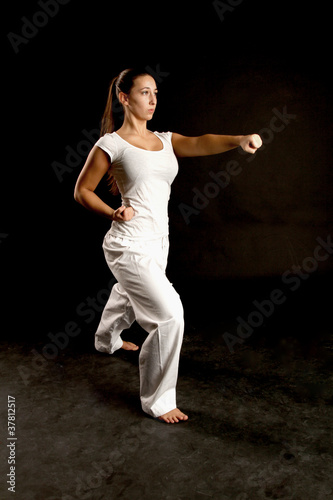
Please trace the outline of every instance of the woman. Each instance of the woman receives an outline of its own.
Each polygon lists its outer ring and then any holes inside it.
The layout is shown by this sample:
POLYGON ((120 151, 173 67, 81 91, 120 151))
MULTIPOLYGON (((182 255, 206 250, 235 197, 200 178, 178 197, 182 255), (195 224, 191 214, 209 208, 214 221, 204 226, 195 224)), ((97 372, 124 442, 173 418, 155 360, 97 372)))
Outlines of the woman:
POLYGON ((121 340, 121 333, 135 321, 149 333, 141 348, 139 358, 141 406, 146 413, 167 423, 174 423, 187 420, 188 416, 178 409, 176 403, 176 388, 179 358, 184 329, 183 310, 179 296, 165 275, 168 253, 168 217, 167 210, 171 184, 178 171, 177 157, 191 157, 217 154, 241 146, 245 152, 255 153, 262 143, 259 135, 236 136, 214 135, 210 134, 197 137, 186 137, 172 132, 160 133, 147 130, 147 122, 153 118, 157 103, 157 89, 155 79, 144 70, 127 69, 111 82, 107 104, 102 120, 101 137, 93 147, 77 180, 74 197, 83 206, 112 221, 111 228, 106 234, 103 245, 106 260, 117 282, 113 287, 95 336, 95 346, 97 350, 111 354, 120 349, 137 351, 138 345, 121 340), (102 201, 94 192, 105 173, 109 177, 112 193, 121 192, 122 205, 115 209, 102 201), (124 116, 122 125, 115 131, 114 118, 115 96, 122 105, 124 116))

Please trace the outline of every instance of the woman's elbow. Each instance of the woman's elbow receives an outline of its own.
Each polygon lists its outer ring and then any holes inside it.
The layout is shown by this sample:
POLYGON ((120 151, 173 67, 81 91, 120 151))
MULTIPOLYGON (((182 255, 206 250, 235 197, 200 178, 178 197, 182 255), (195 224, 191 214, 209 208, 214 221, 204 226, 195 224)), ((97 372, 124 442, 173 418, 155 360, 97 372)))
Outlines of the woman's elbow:
POLYGON ((79 193, 76 187, 75 186, 74 193, 74 200, 77 202, 79 202, 79 193))
POLYGON ((82 204, 82 193, 79 187, 76 185, 74 189, 74 200, 79 203, 82 204))

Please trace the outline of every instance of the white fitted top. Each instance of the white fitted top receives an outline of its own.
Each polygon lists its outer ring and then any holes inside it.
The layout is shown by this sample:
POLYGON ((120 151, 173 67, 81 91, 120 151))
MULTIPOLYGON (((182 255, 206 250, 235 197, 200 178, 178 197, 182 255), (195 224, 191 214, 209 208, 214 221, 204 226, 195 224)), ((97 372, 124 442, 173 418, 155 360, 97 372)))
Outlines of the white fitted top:
POLYGON ((168 235, 168 204, 170 196, 171 185, 178 172, 178 162, 171 144, 172 132, 154 133, 161 141, 161 151, 148 151, 132 145, 120 137, 117 133, 106 134, 95 143, 110 156, 112 173, 117 183, 122 199, 122 205, 134 207, 134 216, 130 221, 118 222, 113 220, 109 234, 130 238, 152 239, 168 235))

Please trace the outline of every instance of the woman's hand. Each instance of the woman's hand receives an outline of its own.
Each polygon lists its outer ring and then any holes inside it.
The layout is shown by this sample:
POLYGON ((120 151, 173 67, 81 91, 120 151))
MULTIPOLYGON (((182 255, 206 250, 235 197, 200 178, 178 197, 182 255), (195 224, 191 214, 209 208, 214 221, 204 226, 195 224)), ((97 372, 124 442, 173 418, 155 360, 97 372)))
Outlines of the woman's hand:
POLYGON ((112 217, 112 221, 123 222, 129 221, 133 218, 134 214, 134 210, 130 205, 129 207, 121 206, 113 212, 112 217))
POLYGON ((252 134, 243 137, 240 142, 240 145, 245 152, 253 154, 262 146, 262 142, 261 137, 257 134, 252 134))

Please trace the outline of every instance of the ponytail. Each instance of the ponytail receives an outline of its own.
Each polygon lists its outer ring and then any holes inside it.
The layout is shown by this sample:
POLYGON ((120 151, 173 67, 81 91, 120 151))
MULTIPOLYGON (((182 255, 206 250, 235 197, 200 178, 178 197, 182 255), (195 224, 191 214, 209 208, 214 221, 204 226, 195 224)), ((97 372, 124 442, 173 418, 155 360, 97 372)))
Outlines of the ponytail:
MULTIPOLYGON (((115 123, 115 119, 113 111, 117 100, 116 93, 116 82, 119 77, 114 77, 111 82, 109 89, 107 101, 105 109, 102 117, 101 124, 100 137, 104 136, 107 133, 111 133, 116 129, 115 123)), ((112 165, 108 171, 107 176, 107 180, 111 193, 115 196, 119 194, 119 190, 115 179, 112 172, 112 165)))
POLYGON ((115 122, 114 110, 117 103, 116 83, 118 76, 112 79, 109 89, 107 101, 105 109, 102 118, 101 123, 100 138, 107 133, 111 133, 116 129, 115 122))

